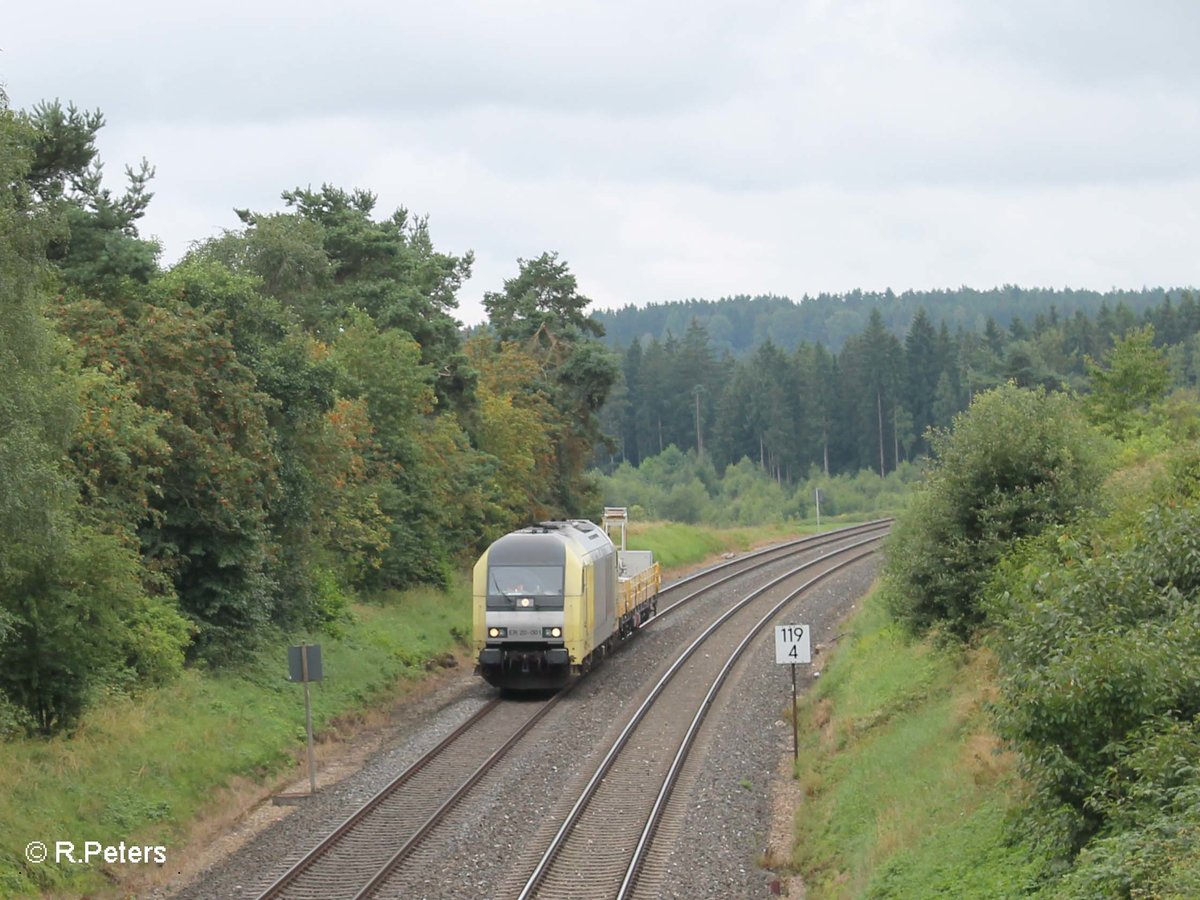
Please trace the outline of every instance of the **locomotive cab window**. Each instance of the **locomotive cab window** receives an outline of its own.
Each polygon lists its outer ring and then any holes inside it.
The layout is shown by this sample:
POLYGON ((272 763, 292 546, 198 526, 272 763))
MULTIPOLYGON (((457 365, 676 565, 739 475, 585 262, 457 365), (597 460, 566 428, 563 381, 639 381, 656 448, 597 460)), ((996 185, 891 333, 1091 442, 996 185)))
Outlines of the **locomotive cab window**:
POLYGON ((563 583, 564 573, 562 567, 525 565, 521 566, 492 566, 489 570, 487 606, 496 609, 511 609, 523 598, 531 598, 537 608, 563 608, 563 583))
POLYGON ((547 532, 519 532, 505 536, 493 544, 488 553, 487 609, 562 609, 566 558, 565 544, 557 533, 547 532))

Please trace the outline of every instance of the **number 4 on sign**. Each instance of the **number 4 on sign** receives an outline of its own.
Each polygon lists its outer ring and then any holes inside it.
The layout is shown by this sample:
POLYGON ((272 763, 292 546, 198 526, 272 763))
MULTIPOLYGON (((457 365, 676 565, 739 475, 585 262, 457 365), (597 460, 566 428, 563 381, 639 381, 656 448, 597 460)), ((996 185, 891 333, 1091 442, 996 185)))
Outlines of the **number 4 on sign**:
POLYGON ((793 750, 794 758, 798 758, 798 722, 796 714, 796 664, 810 664, 811 658, 810 627, 803 625, 780 625, 775 627, 775 636, 776 664, 791 664, 793 750))
POLYGON ((806 664, 811 663, 811 652, 810 629, 805 625, 780 625, 775 627, 775 660, 777 664, 806 664))

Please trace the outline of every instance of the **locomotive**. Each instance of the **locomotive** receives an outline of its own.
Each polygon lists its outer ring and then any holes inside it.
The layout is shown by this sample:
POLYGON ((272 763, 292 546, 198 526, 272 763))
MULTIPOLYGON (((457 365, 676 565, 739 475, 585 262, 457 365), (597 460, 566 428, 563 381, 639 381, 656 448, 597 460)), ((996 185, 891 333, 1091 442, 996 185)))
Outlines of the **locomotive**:
POLYGON ((473 646, 477 661, 476 672, 493 686, 516 690, 558 689, 573 676, 586 671, 655 614, 661 578, 660 569, 651 552, 625 550, 626 509, 606 507, 601 526, 581 519, 542 522, 505 535, 492 543, 475 565, 473 575, 473 646), (619 528, 619 548, 609 534, 619 528))

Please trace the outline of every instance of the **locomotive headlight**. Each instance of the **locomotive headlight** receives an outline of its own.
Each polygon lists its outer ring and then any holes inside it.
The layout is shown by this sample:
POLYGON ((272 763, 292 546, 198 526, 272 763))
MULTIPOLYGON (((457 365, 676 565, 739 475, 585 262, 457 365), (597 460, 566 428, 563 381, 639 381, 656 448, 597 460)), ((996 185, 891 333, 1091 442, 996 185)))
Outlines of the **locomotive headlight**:
POLYGON ((518 606, 522 608, 529 608, 532 604, 532 599, 527 597, 523 597, 518 600, 518 606))
POLYGON ((507 629, 504 627, 490 627, 488 630, 488 637, 495 638, 506 637, 507 633, 507 629))
POLYGON ((552 638, 562 638, 562 628, 557 626, 553 627, 544 627, 542 630, 542 636, 552 638))

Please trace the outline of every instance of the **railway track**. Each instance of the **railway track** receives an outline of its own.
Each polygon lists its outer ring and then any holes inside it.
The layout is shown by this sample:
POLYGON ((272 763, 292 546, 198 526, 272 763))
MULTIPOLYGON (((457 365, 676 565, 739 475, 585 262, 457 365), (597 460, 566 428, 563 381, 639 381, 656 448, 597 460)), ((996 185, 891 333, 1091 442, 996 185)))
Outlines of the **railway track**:
POLYGON ((569 689, 536 703, 506 702, 494 697, 459 727, 365 803, 259 895, 261 900, 285 897, 321 900, 359 896, 400 862, 427 831, 435 825, 456 800, 480 779, 511 746, 527 733, 569 693, 569 689), (458 786, 447 799, 447 784, 458 786), (463 780, 462 772, 474 773, 463 780))
POLYGON ((812 550, 833 546, 847 539, 873 534, 885 534, 891 525, 892 519, 882 519, 797 539, 742 555, 734 559, 702 570, 663 587, 660 593, 660 607, 658 615, 644 623, 643 628, 663 615, 714 588, 732 581, 749 573, 761 570, 772 564, 812 550), (661 605, 664 597, 674 597, 678 592, 684 595, 665 606, 661 605))
POLYGON ((717 620, 680 653, 629 720, 598 765, 519 892, 501 892, 525 900, 532 898, 619 898, 656 895, 655 884, 641 879, 648 852, 673 788, 706 715, 728 675, 752 641, 779 612, 814 585, 873 552, 879 536, 871 536, 806 563, 747 595, 717 620))
MULTIPOLYGON (((421 844, 489 772, 570 694, 570 687, 548 699, 535 702, 493 699, 332 831, 262 892, 259 898, 365 898, 379 893, 421 844)), ((822 554, 807 565, 814 565, 834 556, 838 544, 859 539, 877 540, 890 523, 882 521, 788 542, 714 566, 664 587, 661 596, 674 599, 641 627, 645 628, 693 600, 739 578, 798 555, 822 554)))

